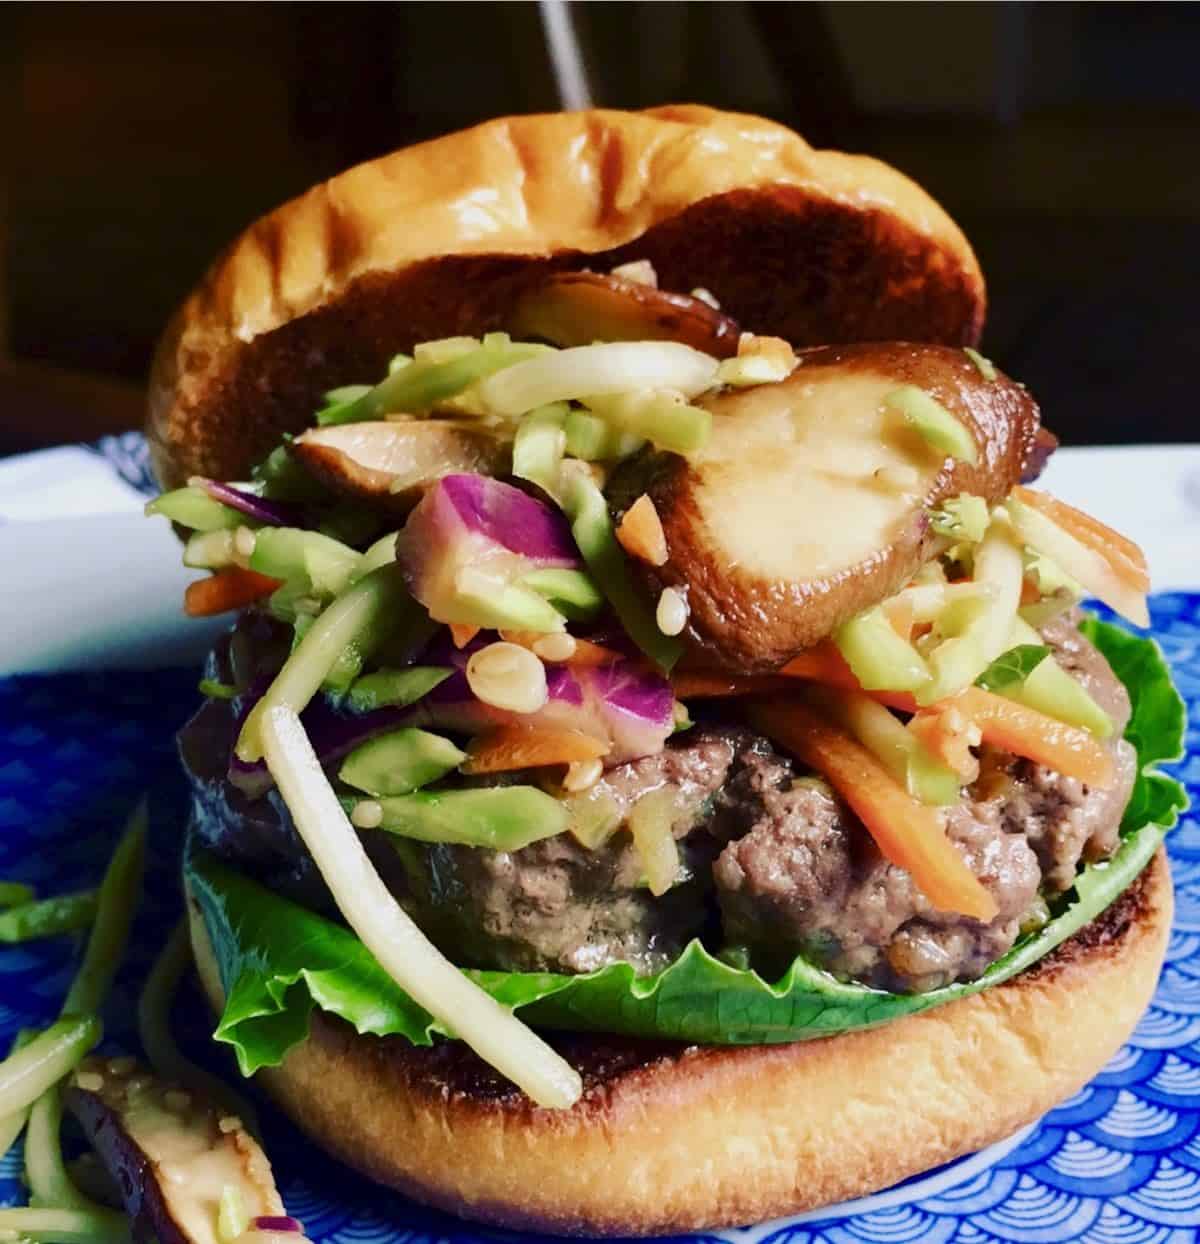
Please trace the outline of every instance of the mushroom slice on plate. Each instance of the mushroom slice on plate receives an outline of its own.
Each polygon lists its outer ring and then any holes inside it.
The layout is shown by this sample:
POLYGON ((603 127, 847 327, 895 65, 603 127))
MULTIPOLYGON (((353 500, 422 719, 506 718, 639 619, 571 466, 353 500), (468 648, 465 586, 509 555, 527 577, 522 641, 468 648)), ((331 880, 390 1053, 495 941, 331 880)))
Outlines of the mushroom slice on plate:
MULTIPOLYGON (((160 1079, 130 1058, 86 1059, 67 1083, 65 1101, 118 1186, 138 1239, 154 1238, 161 1244, 231 1244, 217 1228, 222 1206, 237 1206, 236 1238, 247 1244, 256 1237, 270 1235, 288 1220, 266 1155, 236 1117, 199 1099, 193 1092, 160 1079)), ((288 1228, 288 1238, 299 1243, 303 1238, 297 1224, 288 1228)))

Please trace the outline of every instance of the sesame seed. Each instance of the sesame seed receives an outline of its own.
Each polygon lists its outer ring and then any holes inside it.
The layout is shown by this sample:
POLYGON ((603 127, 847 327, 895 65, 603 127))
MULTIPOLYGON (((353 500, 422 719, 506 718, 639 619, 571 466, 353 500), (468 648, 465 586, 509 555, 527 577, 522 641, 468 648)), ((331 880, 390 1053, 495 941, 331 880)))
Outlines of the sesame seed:
POLYGON ((686 600, 676 589, 668 587, 663 590, 660 596, 656 611, 656 621, 658 628, 665 636, 676 636, 682 632, 687 623, 689 612, 686 600))
POLYGON ((577 646, 575 639, 566 632, 541 636, 532 645, 532 651, 543 660, 553 662, 566 662, 574 656, 577 646))
POLYGON ((376 828, 381 825, 383 817, 383 810, 381 804, 374 800, 361 800, 355 804, 351 814, 351 821, 357 828, 370 829, 376 828))
POLYGON ((589 760, 573 762, 569 765, 563 783, 564 789, 571 793, 577 793, 590 789, 601 778, 603 771, 603 764, 598 758, 589 760))
POLYGON ((223 1134, 228 1134, 242 1129, 243 1125, 240 1117, 233 1115, 225 1115, 220 1118, 218 1122, 219 1131, 223 1134))
POLYGON ((500 641, 486 646, 472 655, 467 663, 466 675, 469 686, 478 699, 494 707, 518 713, 532 713, 544 707, 548 697, 545 669, 538 657, 531 651, 518 645, 500 641))
POLYGON ((103 1076, 94 1071, 84 1071, 78 1073, 75 1078, 75 1082, 78 1087, 89 1092, 98 1092, 103 1089, 104 1083, 103 1076))

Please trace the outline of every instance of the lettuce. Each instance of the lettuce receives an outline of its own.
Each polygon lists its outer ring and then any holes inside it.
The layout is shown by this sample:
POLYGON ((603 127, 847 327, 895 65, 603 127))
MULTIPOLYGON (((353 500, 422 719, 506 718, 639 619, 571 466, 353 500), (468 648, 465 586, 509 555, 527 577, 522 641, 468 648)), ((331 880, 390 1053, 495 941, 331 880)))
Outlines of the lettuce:
MULTIPOLYGON (((1154 770, 1158 763, 1180 758, 1186 714, 1157 644, 1091 618, 1083 626, 1130 691, 1134 708, 1126 734, 1139 753, 1140 772, 1122 827, 1122 845, 1112 860, 1083 869, 1073 891, 1059 899, 1046 925, 1021 939, 978 980, 917 995, 893 994, 841 981, 800 959, 775 983, 723 962, 694 941, 670 967, 639 979, 628 965, 616 964, 584 976, 478 971, 467 973, 484 988, 537 1026, 629 1034, 715 1044, 789 1042, 870 1026, 934 1007, 1006 979, 1027 968, 1104 910, 1142 871, 1187 802, 1180 783, 1154 770)), ((339 925, 274 894, 202 851, 190 851, 185 863, 190 887, 203 912, 227 997, 215 1038, 234 1047, 243 1075, 280 1062, 290 1048, 305 1038, 314 1006, 338 1016, 363 1033, 398 1034, 421 1046, 446 1033, 391 981, 353 934, 339 925)))

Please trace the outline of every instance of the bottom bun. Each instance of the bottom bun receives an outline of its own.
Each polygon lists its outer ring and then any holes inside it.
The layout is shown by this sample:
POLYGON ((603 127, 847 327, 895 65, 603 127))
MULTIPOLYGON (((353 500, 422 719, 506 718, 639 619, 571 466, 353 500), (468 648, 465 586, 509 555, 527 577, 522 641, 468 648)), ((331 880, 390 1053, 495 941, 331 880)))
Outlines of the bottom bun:
MULTIPOLYGON (((585 1095, 566 1113, 538 1108, 458 1042, 417 1049, 401 1038, 362 1037, 340 1020, 314 1010, 310 1038, 259 1077, 282 1108, 316 1143, 359 1171, 426 1203, 487 1223, 559 1233, 645 1235, 755 1223, 864 1195, 1008 1136, 1081 1088, 1128 1037, 1152 996, 1165 951, 1173 906, 1167 859, 1161 849, 1148 868, 1108 910, 1033 968, 1001 986, 877 1028, 788 1045, 711 1048, 587 1034, 550 1038, 583 1075, 585 1095)), ((221 1002, 221 985, 206 933, 193 903, 192 940, 201 979, 214 1007, 221 1002)))

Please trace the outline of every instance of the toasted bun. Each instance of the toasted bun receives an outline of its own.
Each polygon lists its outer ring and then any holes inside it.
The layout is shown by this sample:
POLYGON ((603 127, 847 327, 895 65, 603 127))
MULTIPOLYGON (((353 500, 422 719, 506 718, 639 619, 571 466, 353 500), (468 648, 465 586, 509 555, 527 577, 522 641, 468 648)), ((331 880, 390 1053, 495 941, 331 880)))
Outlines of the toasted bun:
POLYGON ((390 356, 420 340, 498 329, 517 290, 549 268, 607 267, 635 258, 651 259, 665 288, 684 291, 703 285, 745 329, 785 336, 798 345, 886 339, 974 344, 982 328, 986 297, 978 264, 963 235, 937 203, 903 175, 874 159, 815 150, 788 129, 759 118, 691 105, 632 113, 604 110, 500 119, 360 165, 317 187, 254 224, 228 248, 177 312, 159 345, 150 381, 148 431, 155 468, 168 487, 195 473, 236 479, 281 439, 305 425, 324 390, 380 376, 390 356))
MULTIPOLYGON (((424 1202, 479 1220, 519 1228, 587 1234, 654 1234, 758 1222, 863 1195, 1006 1137, 1079 1089, 1120 1048, 1150 1000, 1164 956, 1172 912, 1172 888, 1162 850, 1115 905, 1030 971, 979 994, 875 1029, 790 1045, 716 1049, 587 1035, 553 1039, 584 1076, 585 1096, 569 1113, 540 1110, 456 1042, 421 1050, 398 1038, 361 1037, 339 1020, 315 1010, 310 1038, 290 1053, 281 1067, 259 1073, 269 1092, 304 1131, 347 1164, 424 1202)), ((193 905, 192 940, 203 985, 215 1007, 222 989, 203 923, 193 905)))

